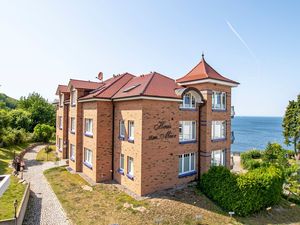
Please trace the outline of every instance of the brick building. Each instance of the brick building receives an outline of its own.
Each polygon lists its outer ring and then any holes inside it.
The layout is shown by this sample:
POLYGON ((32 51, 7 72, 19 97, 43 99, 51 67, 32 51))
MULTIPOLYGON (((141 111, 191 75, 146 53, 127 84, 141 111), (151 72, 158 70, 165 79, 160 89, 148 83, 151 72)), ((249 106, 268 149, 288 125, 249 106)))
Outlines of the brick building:
POLYGON ((224 77, 214 70, 202 57, 201 62, 182 78, 175 80, 155 72, 139 76, 126 73, 114 76, 108 80, 96 82, 77 80, 71 79, 67 86, 59 85, 56 93, 59 97, 59 102, 57 108, 57 150, 60 157, 69 159, 69 167, 75 171, 82 172, 96 182, 108 181, 113 179, 139 195, 145 195, 160 190, 172 187, 198 179, 200 174, 208 170, 211 165, 223 165, 230 168, 230 149, 232 140, 231 123, 232 112, 231 99, 231 87, 237 87, 239 83, 224 77))

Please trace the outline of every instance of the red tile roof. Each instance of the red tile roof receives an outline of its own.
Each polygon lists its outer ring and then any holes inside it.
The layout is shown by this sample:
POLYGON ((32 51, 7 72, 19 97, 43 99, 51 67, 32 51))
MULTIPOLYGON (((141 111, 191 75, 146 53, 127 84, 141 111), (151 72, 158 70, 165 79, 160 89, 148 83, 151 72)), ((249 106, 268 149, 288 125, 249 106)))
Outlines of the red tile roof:
POLYGON ((87 95, 81 98, 81 99, 100 98, 111 98, 129 81, 135 76, 129 73, 123 73, 125 74, 118 75, 111 78, 107 80, 102 83, 103 85, 93 91, 92 91, 87 95))
POLYGON ((84 89, 93 90, 97 88, 98 88, 104 84, 100 82, 87 81, 81 80, 70 79, 69 85, 68 86, 72 85, 74 88, 79 89, 84 89))
POLYGON ((203 55, 202 54, 202 59, 188 74, 183 77, 176 80, 177 83, 182 83, 187 82, 200 80, 211 79, 228 82, 231 83, 235 84, 239 84, 238 82, 231 80, 221 75, 210 66, 205 60, 203 55))
POLYGON ((143 96, 154 97, 177 98, 181 98, 175 94, 175 89, 180 87, 180 86, 176 84, 174 80, 170 78, 160 74, 156 72, 154 72, 146 75, 140 75, 142 76, 132 78, 129 82, 120 89, 113 97, 113 99, 125 98, 132 97, 143 96))
POLYGON ((58 95, 60 93, 68 93, 69 92, 68 87, 67 85, 58 85, 57 92, 56 90, 56 95, 58 95))

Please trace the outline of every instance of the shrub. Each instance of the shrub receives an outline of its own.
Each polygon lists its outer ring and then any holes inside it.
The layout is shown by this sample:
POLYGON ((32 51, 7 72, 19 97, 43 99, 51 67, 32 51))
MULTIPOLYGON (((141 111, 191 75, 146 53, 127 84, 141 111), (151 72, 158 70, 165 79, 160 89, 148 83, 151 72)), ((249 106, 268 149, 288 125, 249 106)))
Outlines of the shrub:
POLYGON ((282 191, 283 177, 281 170, 272 166, 270 167, 266 167, 255 169, 243 175, 238 175, 231 173, 226 167, 213 167, 206 173, 202 175, 200 182, 200 187, 201 191, 218 204, 225 210, 229 211, 233 211, 238 215, 245 216, 258 211, 266 207, 276 204, 280 199, 282 191))
POLYGON ((248 169, 248 170, 257 168, 261 166, 261 162, 257 160, 260 159, 262 156, 262 152, 263 151, 254 149, 245 152, 241 154, 241 163, 244 169, 248 169))
POLYGON ((49 125, 45 124, 39 124, 35 126, 34 131, 34 140, 36 141, 45 142, 49 142, 49 141, 53 135, 55 128, 49 125))
POLYGON ((285 157, 286 152, 279 143, 268 143, 263 155, 263 161, 268 164, 275 164, 279 166, 283 166, 283 167, 287 166, 288 161, 287 160, 285 157))
POLYGON ((2 143, 2 145, 6 147, 11 145, 20 144, 28 141, 30 136, 29 135, 24 129, 20 129, 20 130, 10 128, 6 128, 3 132, 0 139, 0 143, 2 143))

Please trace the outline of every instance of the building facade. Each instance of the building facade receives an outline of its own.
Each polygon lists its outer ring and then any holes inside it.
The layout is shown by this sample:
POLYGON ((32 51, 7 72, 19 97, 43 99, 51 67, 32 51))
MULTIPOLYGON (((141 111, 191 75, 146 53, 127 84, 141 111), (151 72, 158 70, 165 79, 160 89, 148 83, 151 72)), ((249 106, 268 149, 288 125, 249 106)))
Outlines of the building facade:
POLYGON ((232 109, 231 102, 231 87, 237 87, 239 83, 224 77, 214 70, 202 57, 201 62, 182 78, 175 80, 155 72, 139 76, 126 73, 114 76, 108 80, 96 82, 77 80, 71 80, 67 86, 59 85, 57 91, 59 102, 57 106, 57 127, 56 131, 57 143, 57 150, 60 157, 69 159, 69 166, 73 171, 82 172, 96 182, 114 180, 123 185, 138 195, 145 195, 153 192, 183 184, 199 179, 201 173, 205 172, 213 165, 222 165, 230 168, 230 147, 233 138, 231 128, 232 109))

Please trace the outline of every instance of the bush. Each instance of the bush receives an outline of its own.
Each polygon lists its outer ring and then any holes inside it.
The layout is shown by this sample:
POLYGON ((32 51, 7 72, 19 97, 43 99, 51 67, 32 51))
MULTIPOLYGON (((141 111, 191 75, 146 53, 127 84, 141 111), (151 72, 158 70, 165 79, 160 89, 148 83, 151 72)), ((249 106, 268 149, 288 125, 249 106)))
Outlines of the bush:
POLYGON ((231 173, 226 167, 213 167, 206 173, 202 175, 200 182, 200 190, 225 210, 229 211, 233 211, 240 216, 245 216, 275 204, 280 200, 282 191, 283 177, 281 170, 272 166, 271 167, 267 167, 255 169, 243 175, 238 175, 231 173))
POLYGON ((249 170, 257 168, 261 166, 261 162, 257 160, 261 158, 262 158, 262 152, 263 151, 254 149, 245 152, 241 154, 241 163, 244 169, 248 169, 249 170))
POLYGON ((35 126, 34 131, 34 140, 40 142, 49 142, 49 141, 53 135, 55 128, 49 125, 45 124, 39 124, 35 126))
POLYGON ((2 143, 2 145, 6 147, 12 145, 20 144, 29 141, 30 137, 30 135, 23 129, 18 130, 16 129, 8 128, 3 131, 3 132, 0 139, 0 143, 2 143))
POLYGON ((284 150, 280 144, 276 143, 268 143, 263 155, 263 161, 268 164, 274 164, 282 167, 286 167, 288 162, 285 156, 286 155, 286 151, 284 150))

